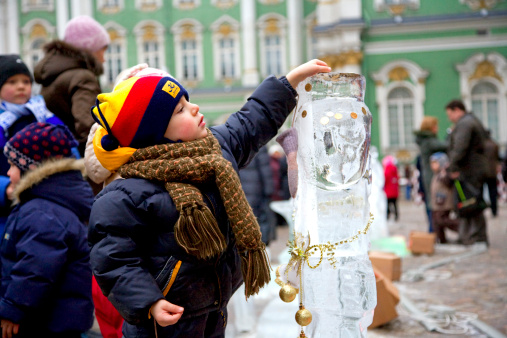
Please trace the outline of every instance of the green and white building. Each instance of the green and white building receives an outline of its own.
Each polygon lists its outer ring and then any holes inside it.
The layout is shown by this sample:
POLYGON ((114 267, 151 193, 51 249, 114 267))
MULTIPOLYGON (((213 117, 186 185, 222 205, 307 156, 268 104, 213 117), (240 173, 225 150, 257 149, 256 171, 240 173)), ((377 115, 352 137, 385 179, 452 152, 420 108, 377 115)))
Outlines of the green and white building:
POLYGON ((253 89, 269 74, 284 75, 292 68, 313 58, 324 59, 335 71, 361 73, 367 81, 365 102, 373 113, 372 143, 380 149, 381 154, 394 154, 403 162, 411 162, 417 151, 412 132, 418 128, 424 115, 438 116, 440 123, 440 138, 445 137, 445 129, 450 126, 444 108, 448 101, 458 98, 463 100, 468 109, 476 113, 504 149, 507 144, 507 0, 0 0, 0 53, 19 53, 31 68, 42 57, 42 45, 55 38, 62 37, 66 22, 74 16, 84 14, 92 16, 108 30, 112 41, 106 55, 105 74, 101 79, 104 90, 110 90, 115 77, 121 70, 142 62, 167 70, 189 89, 192 101, 200 105, 201 111, 210 122, 239 109, 253 89))

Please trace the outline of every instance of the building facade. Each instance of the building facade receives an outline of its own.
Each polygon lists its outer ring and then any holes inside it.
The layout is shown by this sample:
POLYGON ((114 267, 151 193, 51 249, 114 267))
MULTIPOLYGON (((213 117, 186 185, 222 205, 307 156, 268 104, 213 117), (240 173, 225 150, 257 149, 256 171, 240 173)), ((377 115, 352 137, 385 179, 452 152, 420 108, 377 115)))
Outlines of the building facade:
POLYGON ((507 145, 507 2, 503 0, 194 0, 0 0, 0 53, 20 53, 29 66, 33 67, 43 55, 42 45, 55 38, 62 37, 66 22, 72 17, 82 14, 90 15, 103 24, 112 39, 106 55, 105 73, 101 80, 104 90, 110 90, 115 77, 121 70, 142 62, 171 73, 189 89, 192 101, 200 105, 201 111, 210 122, 217 121, 223 116, 238 110, 255 87, 269 74, 284 75, 295 66, 317 57, 327 61, 335 71, 361 73, 367 80, 365 100, 373 114, 372 143, 379 148, 381 154, 394 154, 401 162, 411 162, 417 153, 413 134, 426 114, 440 119, 440 137, 444 138, 449 125, 444 107, 450 99, 461 98, 469 110, 475 112, 503 148, 507 145))

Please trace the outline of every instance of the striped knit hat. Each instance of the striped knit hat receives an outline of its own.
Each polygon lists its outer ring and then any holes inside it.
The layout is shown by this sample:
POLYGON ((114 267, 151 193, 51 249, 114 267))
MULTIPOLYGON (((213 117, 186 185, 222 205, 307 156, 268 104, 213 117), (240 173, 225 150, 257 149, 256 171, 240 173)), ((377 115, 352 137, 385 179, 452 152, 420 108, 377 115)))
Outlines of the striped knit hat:
POLYGON ((152 76, 141 77, 135 76, 122 82, 116 86, 113 92, 99 94, 96 101, 96 106, 92 107, 92 117, 108 132, 101 140, 102 147, 108 151, 116 150, 119 146, 123 147, 142 148, 162 143, 164 139, 164 135, 175 108, 182 96, 189 100, 189 96, 186 90, 174 79, 170 77, 152 76))
POLYGON ((4 153, 7 159, 15 165, 23 172, 34 169, 47 159, 53 158, 73 157, 71 148, 77 147, 78 143, 74 138, 72 134, 66 126, 62 125, 54 125, 44 122, 36 122, 26 126, 18 132, 5 144, 4 153))

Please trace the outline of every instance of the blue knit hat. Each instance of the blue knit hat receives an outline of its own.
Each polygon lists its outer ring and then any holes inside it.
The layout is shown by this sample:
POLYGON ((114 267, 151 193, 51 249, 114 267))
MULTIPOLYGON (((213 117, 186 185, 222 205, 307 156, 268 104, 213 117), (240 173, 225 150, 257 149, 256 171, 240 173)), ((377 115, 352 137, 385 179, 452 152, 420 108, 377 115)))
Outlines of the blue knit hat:
POLYGON ((105 151, 115 150, 119 146, 123 147, 142 148, 159 144, 164 140, 164 135, 175 108, 182 96, 188 100, 189 96, 185 88, 174 79, 168 76, 150 76, 142 77, 134 76, 117 85, 113 92, 99 94, 96 101, 96 106, 92 107, 92 116, 107 132, 100 142, 105 151))
POLYGON ((34 169, 42 163, 46 159, 53 158, 74 157, 70 148, 77 147, 78 143, 74 138, 72 134, 66 126, 62 125, 53 125, 48 123, 36 122, 27 126, 15 134, 6 144, 4 148, 4 155, 23 172, 34 169))

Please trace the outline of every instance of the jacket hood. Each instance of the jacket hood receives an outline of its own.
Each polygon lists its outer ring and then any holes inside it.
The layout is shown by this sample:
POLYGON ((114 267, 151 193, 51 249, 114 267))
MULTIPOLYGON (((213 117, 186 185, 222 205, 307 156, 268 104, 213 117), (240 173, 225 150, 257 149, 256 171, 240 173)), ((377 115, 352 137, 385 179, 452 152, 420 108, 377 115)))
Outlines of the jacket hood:
POLYGON ((51 83, 62 73, 68 70, 77 69, 86 69, 92 71, 97 77, 103 73, 103 65, 88 51, 79 49, 61 40, 55 40, 44 45, 45 56, 36 66, 34 70, 34 78, 36 82, 46 86, 51 83))
POLYGON ((416 142, 419 146, 423 140, 436 137, 436 136, 437 135, 430 131, 414 131, 414 135, 416 136, 416 142))
POLYGON ((31 199, 40 197, 58 204, 67 208, 72 211, 82 220, 87 220, 89 216, 94 197, 90 186, 83 178, 85 172, 83 159, 78 160, 71 158, 45 161, 41 166, 29 171, 23 176, 13 192, 13 204, 22 203, 31 199))

